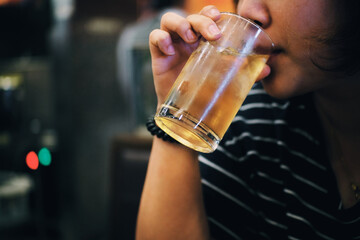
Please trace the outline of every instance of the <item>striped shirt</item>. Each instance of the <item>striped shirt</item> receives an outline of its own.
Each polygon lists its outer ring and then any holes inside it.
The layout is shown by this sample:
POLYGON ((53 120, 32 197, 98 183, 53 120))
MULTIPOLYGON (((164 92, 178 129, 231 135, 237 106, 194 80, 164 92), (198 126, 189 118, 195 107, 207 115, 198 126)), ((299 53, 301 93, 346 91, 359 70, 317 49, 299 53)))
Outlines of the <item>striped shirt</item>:
POLYGON ((261 84, 257 82, 252 89, 224 137, 216 151, 210 154, 201 154, 199 158, 205 206, 212 237, 217 240, 236 239, 289 239, 293 240, 302 239, 312 240, 321 239, 329 240, 336 239, 360 239, 360 203, 349 209, 342 208, 335 177, 326 154, 320 125, 310 95, 287 100, 280 100, 272 98, 264 92, 261 84))

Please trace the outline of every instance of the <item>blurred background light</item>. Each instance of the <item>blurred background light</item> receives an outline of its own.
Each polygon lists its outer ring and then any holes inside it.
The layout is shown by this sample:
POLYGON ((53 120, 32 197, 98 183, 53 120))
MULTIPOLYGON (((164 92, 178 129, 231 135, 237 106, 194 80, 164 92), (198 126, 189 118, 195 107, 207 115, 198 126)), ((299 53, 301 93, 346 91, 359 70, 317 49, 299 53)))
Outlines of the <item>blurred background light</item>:
POLYGON ((28 153, 26 157, 26 163, 27 165, 30 169, 35 170, 38 168, 39 164, 39 160, 37 154, 33 151, 32 151, 28 153))
POLYGON ((41 149, 38 154, 39 161, 42 165, 47 166, 49 166, 51 163, 52 158, 51 155, 50 151, 46 148, 45 147, 41 149))

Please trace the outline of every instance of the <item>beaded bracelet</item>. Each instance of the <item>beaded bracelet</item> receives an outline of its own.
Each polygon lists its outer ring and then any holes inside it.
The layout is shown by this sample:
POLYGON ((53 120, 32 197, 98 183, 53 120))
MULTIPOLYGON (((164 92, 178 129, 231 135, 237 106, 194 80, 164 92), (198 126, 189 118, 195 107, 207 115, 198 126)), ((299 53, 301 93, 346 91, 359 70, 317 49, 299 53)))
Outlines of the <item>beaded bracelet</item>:
POLYGON ((177 141, 170 136, 157 126, 155 122, 154 117, 151 117, 147 120, 146 125, 147 129, 151 134, 152 135, 157 137, 165 141, 173 143, 178 143, 177 141))

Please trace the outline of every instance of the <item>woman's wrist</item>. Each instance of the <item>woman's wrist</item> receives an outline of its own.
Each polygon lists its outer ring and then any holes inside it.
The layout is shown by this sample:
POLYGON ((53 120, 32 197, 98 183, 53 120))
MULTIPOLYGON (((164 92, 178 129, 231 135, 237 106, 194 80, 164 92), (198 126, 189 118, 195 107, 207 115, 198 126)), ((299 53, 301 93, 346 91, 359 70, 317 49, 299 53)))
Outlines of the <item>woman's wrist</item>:
POLYGON ((160 128, 157 126, 153 116, 151 118, 150 116, 146 123, 146 126, 147 130, 152 134, 150 135, 156 136, 156 137, 161 139, 167 142, 174 143, 178 143, 176 140, 166 133, 160 128))
POLYGON ((180 143, 173 138, 167 134, 160 128, 156 125, 156 123, 154 119, 154 117, 150 117, 146 123, 147 130, 154 136, 154 142, 157 142, 157 144, 161 144, 164 148, 167 144, 170 148, 172 148, 170 151, 174 150, 179 151, 184 151, 191 155, 196 157, 197 159, 198 153, 198 152, 180 143))

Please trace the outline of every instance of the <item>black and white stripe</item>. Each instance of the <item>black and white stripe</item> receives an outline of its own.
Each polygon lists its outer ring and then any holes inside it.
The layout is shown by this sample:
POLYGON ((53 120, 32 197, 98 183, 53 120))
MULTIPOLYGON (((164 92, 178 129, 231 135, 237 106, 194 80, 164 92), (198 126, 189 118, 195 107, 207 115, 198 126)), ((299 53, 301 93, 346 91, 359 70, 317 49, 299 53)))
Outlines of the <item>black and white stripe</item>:
POLYGON ((260 84, 255 84, 217 150, 210 154, 202 154, 199 158, 204 196, 206 210, 213 239, 288 239, 292 240, 303 239, 360 239, 360 208, 359 204, 350 209, 339 209, 340 197, 338 193, 335 178, 326 157, 320 130, 314 109, 308 95, 286 101, 274 99, 267 95, 260 84))

